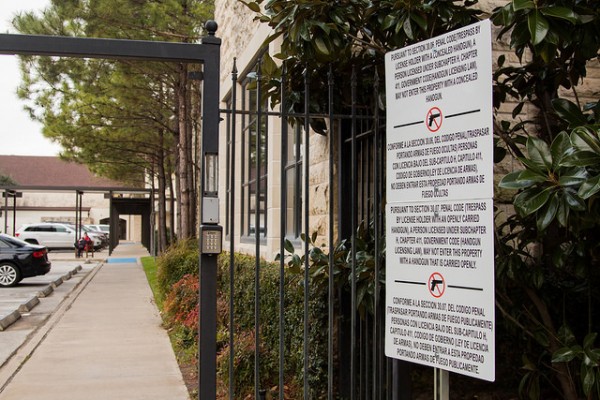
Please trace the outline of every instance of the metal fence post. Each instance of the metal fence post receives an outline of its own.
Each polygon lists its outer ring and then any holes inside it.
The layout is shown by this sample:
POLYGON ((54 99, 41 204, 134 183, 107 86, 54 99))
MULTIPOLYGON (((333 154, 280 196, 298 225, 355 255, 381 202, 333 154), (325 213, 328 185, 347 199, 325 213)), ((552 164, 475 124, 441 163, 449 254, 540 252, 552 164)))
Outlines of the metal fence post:
MULTIPOLYGON (((207 181, 207 163, 209 156, 217 159, 219 143, 218 131, 219 119, 219 80, 220 48, 221 40, 214 36, 218 27, 215 21, 209 21, 205 24, 209 36, 202 38, 202 44, 211 49, 209 56, 204 61, 204 81, 202 138, 201 165, 202 169, 201 188, 202 199, 201 210, 202 229, 210 229, 208 242, 211 246, 216 241, 223 241, 218 236, 218 199, 215 187, 211 187, 207 181), (216 202, 216 220, 215 219, 213 206, 216 202), (210 204, 210 214, 208 209, 210 204)), ((216 400, 216 335, 217 259, 216 252, 206 251, 204 237, 204 230, 200 235, 199 292, 199 325, 198 329, 199 351, 199 367, 198 375, 200 400, 216 400)))

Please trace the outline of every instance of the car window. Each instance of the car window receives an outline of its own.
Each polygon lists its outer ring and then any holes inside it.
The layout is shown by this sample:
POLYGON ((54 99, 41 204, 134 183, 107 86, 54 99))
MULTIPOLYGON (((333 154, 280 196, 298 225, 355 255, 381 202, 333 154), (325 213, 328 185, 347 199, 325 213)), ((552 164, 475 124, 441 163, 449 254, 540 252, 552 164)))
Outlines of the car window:
POLYGON ((4 249, 9 248, 11 247, 5 242, 1 239, 0 240, 0 249, 4 249))
POLYGON ((56 232, 64 233, 68 231, 67 230, 65 227, 57 225, 58 226, 54 226, 56 232))
POLYGON ((26 242, 8 235, 1 235, 0 238, 0 247, 3 243, 6 247, 20 247, 27 246, 30 244, 26 242))

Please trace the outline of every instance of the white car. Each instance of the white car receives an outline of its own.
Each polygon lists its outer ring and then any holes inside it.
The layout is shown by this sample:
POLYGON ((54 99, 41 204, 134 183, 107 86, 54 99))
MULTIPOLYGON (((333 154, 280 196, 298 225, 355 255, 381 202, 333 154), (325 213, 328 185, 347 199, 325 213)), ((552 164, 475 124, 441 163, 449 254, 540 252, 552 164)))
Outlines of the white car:
MULTIPOLYGON (((15 236, 22 240, 33 244, 37 244, 45 246, 49 249, 70 249, 74 248, 77 238, 84 236, 81 230, 79 235, 76 235, 76 231, 73 225, 61 223, 39 223, 37 224, 26 224, 22 226, 15 232, 15 236)), ((98 249, 102 247, 102 241, 99 235, 88 234, 94 243, 94 247, 98 249)))
POLYGON ((101 232, 105 233, 107 236, 108 238, 110 231, 110 225, 106 224, 89 224, 87 225, 83 225, 86 227, 92 230, 92 231, 101 232))

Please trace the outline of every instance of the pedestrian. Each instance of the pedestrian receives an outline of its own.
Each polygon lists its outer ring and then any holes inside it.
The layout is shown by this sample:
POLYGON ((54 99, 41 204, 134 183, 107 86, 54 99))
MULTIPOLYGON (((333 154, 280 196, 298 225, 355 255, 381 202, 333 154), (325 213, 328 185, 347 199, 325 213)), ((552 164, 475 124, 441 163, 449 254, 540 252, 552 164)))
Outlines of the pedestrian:
POLYGON ((92 240, 87 233, 88 232, 85 232, 83 238, 85 242, 84 249, 85 247, 86 257, 87 258, 90 251, 92 254, 92 258, 94 255, 94 244, 92 240))
POLYGON ((86 246, 86 243, 85 238, 81 237, 82 238, 79 238, 75 244, 76 250, 76 257, 79 258, 82 256, 82 252, 83 252, 86 246))

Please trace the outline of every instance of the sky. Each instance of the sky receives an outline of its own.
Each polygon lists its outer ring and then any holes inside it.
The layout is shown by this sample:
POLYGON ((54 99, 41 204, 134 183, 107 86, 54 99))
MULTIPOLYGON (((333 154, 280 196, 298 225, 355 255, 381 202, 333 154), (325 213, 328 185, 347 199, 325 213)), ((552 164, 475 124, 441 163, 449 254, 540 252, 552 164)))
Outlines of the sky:
MULTIPOLYGON (((21 78, 18 66, 18 57, 10 55, 0 55, 0 155, 57 156, 61 147, 42 136, 42 125, 32 121, 24 108, 25 103, 17 98, 16 90, 21 78)), ((10 22, 16 13, 28 11, 38 11, 42 10, 50 5, 50 0, 0 0, 0 33, 16 33, 10 22)))

